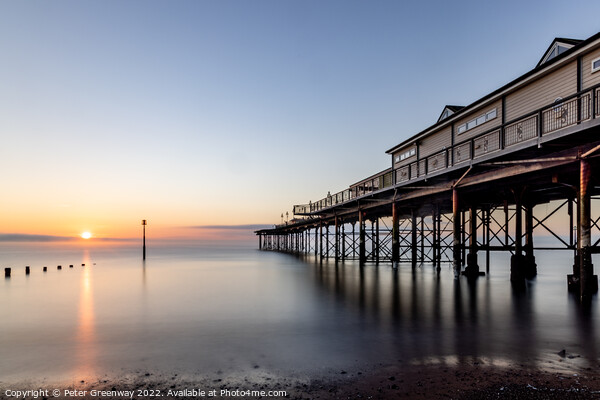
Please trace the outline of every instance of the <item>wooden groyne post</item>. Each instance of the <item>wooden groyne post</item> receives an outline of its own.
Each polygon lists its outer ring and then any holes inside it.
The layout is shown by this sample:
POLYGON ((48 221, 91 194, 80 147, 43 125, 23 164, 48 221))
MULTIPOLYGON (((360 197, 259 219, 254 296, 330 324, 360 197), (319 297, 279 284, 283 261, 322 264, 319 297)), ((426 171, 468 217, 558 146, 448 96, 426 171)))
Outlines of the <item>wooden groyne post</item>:
POLYGON ((142 223, 143 229, 143 260, 147 259, 146 258, 146 236, 145 232, 147 223, 147 220, 143 219, 141 225, 142 223))

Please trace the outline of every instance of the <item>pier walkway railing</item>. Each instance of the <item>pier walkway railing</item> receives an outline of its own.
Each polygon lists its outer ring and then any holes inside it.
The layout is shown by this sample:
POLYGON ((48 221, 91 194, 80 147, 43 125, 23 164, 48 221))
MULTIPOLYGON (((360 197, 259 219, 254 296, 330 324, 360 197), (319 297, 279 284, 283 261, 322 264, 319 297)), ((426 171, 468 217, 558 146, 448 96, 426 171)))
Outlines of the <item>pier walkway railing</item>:
POLYGON ((485 161, 531 146, 536 146, 542 143, 546 137, 555 137, 561 131, 600 116, 600 84, 554 102, 543 107, 497 126, 478 135, 445 148, 434 154, 421 158, 410 164, 395 169, 389 168, 341 191, 314 202, 293 206, 294 215, 310 215, 393 186, 400 186, 433 176, 442 174, 449 170, 485 161))

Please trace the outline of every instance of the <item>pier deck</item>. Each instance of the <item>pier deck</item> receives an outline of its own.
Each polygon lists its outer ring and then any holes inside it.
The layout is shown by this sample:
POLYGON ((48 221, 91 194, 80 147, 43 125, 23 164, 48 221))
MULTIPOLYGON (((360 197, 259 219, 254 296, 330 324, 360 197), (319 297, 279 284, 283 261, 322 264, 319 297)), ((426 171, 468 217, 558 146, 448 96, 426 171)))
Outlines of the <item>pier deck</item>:
MULTIPOLYGON (((573 273, 568 276, 569 289, 580 293, 582 300, 597 292, 597 278, 593 273, 592 254, 600 251, 598 234, 600 218, 592 214, 593 199, 600 194, 600 183, 594 178, 600 155, 600 33, 563 52, 560 56, 545 61, 528 73, 467 107, 447 107, 436 124, 387 151, 391 156, 392 166, 341 191, 314 202, 294 206, 295 219, 288 223, 257 231, 260 249, 310 253, 339 260, 356 258, 361 262, 408 261, 414 266, 422 262, 452 262, 457 273, 475 277, 481 274, 477 253, 484 252, 489 267, 489 251, 511 251, 511 280, 517 284, 536 276, 534 229, 541 230, 555 238, 560 245, 551 248, 571 250, 574 254, 573 273), (546 220, 563 208, 567 210, 569 224, 559 231, 550 228, 546 220), (536 217, 534 207, 550 203, 554 208, 547 217, 536 217)), ((554 46, 561 45, 560 39, 555 39, 554 46)))

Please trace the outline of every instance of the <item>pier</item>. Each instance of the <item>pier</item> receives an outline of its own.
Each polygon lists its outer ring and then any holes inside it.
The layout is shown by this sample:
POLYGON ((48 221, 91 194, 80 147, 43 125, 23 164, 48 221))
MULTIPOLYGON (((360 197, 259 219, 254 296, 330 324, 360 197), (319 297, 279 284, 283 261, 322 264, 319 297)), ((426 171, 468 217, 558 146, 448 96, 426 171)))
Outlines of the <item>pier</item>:
POLYGON ((595 202, 600 199, 600 182, 597 178, 600 153, 600 32, 585 41, 555 38, 536 67, 524 75, 466 107, 446 106, 435 124, 386 151, 391 160, 391 167, 362 180, 341 191, 307 204, 294 205, 294 220, 257 232, 260 249, 309 254, 338 261, 358 260, 360 264, 388 262, 394 266, 409 262, 413 268, 423 263, 431 263, 439 269, 442 263, 452 264, 456 276, 463 274, 473 279, 489 270, 490 252, 510 252, 510 279, 514 285, 521 285, 538 274, 534 251, 567 250, 573 253, 572 273, 565 277, 569 290, 578 293, 582 300, 588 300, 599 288, 592 261, 592 255, 600 252, 600 210, 595 202), (534 231, 553 236, 558 244, 550 247, 538 246, 534 240, 534 231), (552 216, 562 214, 569 221, 556 228, 547 223, 552 216), (547 210, 543 217, 534 212, 542 206, 547 210))

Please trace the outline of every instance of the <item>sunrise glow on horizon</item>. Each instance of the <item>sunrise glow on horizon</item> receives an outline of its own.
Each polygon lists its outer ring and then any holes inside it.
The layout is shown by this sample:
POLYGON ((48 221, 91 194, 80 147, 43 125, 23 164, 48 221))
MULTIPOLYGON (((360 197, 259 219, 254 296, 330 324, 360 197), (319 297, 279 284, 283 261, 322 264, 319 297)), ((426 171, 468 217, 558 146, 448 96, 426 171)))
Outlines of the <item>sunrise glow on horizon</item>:
POLYGON ((0 98, 2 142, 0 157, 4 187, 10 195, 0 197, 1 234, 83 239, 89 245, 103 240, 140 238, 139 220, 149 218, 148 237, 226 240, 280 222, 280 214, 292 213, 292 205, 313 202, 389 167, 390 160, 385 150, 434 123, 445 104, 469 104, 536 65, 540 51, 556 36, 586 38, 597 31, 594 8, 600 12, 600 5, 589 1, 586 14, 570 8, 559 15, 543 13, 563 4, 552 0, 543 7, 514 2, 484 5, 474 1, 435 4, 435 14, 431 4, 384 1, 376 6, 361 1, 291 2, 164 2, 154 1, 118 3, 65 1, 57 2, 1 2, 0 7, 0 47, 3 51, 0 98), (462 43, 465 51, 458 54, 447 38, 462 43), (565 30, 568 14, 580 21, 565 30), (515 15, 510 8, 518 6, 523 11, 515 15), (529 17, 542 13, 537 23, 529 17), (517 62, 506 62, 505 53, 517 62))

